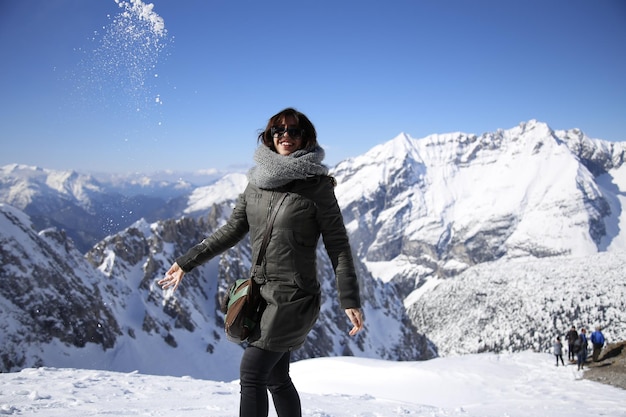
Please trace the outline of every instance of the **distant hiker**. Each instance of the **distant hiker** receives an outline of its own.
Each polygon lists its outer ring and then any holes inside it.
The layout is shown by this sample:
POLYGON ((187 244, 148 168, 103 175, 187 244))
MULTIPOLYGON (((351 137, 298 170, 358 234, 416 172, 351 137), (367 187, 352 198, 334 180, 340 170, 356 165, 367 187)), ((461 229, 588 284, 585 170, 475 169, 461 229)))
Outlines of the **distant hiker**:
POLYGON ((572 362, 576 361, 576 357, 577 351, 575 350, 575 346, 576 342, 578 339, 578 334, 576 330, 575 326, 572 326, 569 332, 568 332, 566 336, 566 340, 568 341, 568 360, 572 362))
POLYGON ((577 345, 578 365, 578 370, 583 369, 588 353, 587 347, 588 341, 586 335, 586 328, 581 328, 579 337, 577 342, 578 346, 577 345))
POLYGON ((560 359, 562 365, 565 366, 564 364, 562 352, 562 343, 560 337, 557 337, 556 340, 553 345, 554 354, 556 358, 556 365, 558 368, 559 360, 560 359))
POLYGON ((600 354, 603 348, 605 343, 605 339, 603 335, 599 326, 596 326, 595 331, 591 334, 590 338, 593 348, 592 358, 594 362, 597 362, 600 354))

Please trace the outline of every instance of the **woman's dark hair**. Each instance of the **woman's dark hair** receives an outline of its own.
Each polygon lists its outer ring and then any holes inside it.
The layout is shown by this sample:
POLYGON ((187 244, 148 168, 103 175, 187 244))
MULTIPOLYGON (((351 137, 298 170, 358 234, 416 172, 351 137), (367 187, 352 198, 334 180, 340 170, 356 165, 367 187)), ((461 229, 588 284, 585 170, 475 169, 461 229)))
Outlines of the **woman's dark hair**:
POLYGON ((258 142, 262 143, 271 149, 276 152, 273 139, 271 132, 271 127, 278 127, 284 124, 284 120, 289 116, 292 116, 296 121, 299 128, 303 130, 302 137, 302 149, 311 150, 318 146, 316 132, 315 128, 307 116, 293 108, 286 108, 270 118, 264 131, 259 134, 258 138, 258 142))

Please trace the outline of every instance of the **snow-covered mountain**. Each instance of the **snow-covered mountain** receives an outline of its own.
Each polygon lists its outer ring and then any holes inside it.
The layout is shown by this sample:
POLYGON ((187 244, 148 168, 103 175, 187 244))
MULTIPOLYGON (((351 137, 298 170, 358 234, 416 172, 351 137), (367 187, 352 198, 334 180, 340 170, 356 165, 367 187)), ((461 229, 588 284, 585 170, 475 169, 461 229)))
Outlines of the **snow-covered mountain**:
MULTIPOLYGON (((511 129, 477 135, 454 133, 414 139, 404 133, 358 157, 341 162, 332 171, 339 184, 336 191, 350 235, 363 289, 367 329, 355 339, 345 336, 347 323, 335 300, 332 271, 321 246, 319 272, 325 295, 322 315, 305 348, 296 352, 296 358, 346 354, 397 360, 424 359, 439 355, 488 351, 548 350, 551 340, 571 326, 609 325, 604 332, 609 340, 626 339, 626 299, 622 276, 626 244, 622 209, 626 192, 625 144, 592 139, 579 130, 553 131, 548 125, 532 120, 511 129)), ((1 211, 11 227, 1 227, 2 253, 0 280, 27 280, 33 268, 55 275, 16 294, 3 292, 0 300, 15 317, 28 310, 31 322, 4 325, 11 337, 0 336, 3 352, 26 352, 21 362, 10 355, 3 356, 4 370, 39 362, 56 367, 61 357, 72 363, 79 351, 99 366, 115 370, 139 369, 147 373, 188 374, 214 378, 210 365, 199 371, 197 364, 218 360, 237 360, 238 347, 224 340, 216 302, 229 281, 246 272, 251 260, 247 241, 189 275, 175 295, 161 292, 154 284, 175 257, 227 220, 234 200, 246 185, 244 174, 232 174, 172 199, 153 187, 153 196, 163 200, 172 216, 147 217, 127 227, 118 227, 83 256, 70 243, 53 245, 58 253, 30 259, 27 254, 66 240, 60 231, 48 230, 35 234, 38 220, 25 208, 48 204, 42 189, 60 190, 52 196, 69 195, 89 210, 89 200, 75 197, 94 194, 105 201, 108 192, 101 182, 88 182, 79 194, 76 187, 43 187, 31 195, 43 203, 19 206, 15 187, 33 183, 25 175, 14 174, 17 168, 29 173, 30 168, 5 166, 0 184, 0 202, 16 206, 32 216, 30 220, 13 207, 3 206, 1 211), (73 328, 50 312, 45 329, 52 329, 46 340, 32 340, 33 350, 16 347, 37 317, 27 299, 44 298, 58 290, 46 289, 44 283, 62 282, 72 264, 89 271, 77 286, 101 300, 97 321, 108 329, 107 337, 98 336, 82 346, 59 337, 60 330, 72 333, 73 328), (172 355, 177 355, 176 365, 165 364, 172 355), (27 291, 40 297, 25 297, 27 291)), ((78 306, 85 295, 76 296, 78 306)), ((61 294, 52 298, 62 303, 61 294)))
POLYGON ((14 206, 27 213, 38 230, 53 227, 65 230, 82 252, 86 251, 103 238, 124 228, 142 218, 152 221, 178 215, 184 207, 185 199, 180 202, 179 197, 191 193, 193 186, 185 181, 170 182, 164 181, 156 181, 143 177, 131 177, 123 181, 115 176, 98 180, 94 176, 70 171, 58 171, 16 164, 0 167, 0 202, 14 206))
POLYGON ((623 163, 626 145, 589 139, 577 130, 554 132, 545 124, 532 121, 509 130, 476 136, 458 133, 430 136, 416 141, 403 134, 359 157, 341 162, 333 171, 339 183, 337 194, 346 219, 359 244, 359 256, 372 263, 403 258, 417 261, 425 267, 417 271, 418 278, 454 276, 467 267, 504 257, 587 255, 607 250, 623 250, 626 246, 626 233, 621 233, 623 192, 626 187, 626 168, 623 163))
MULTIPOLYGON (((105 237, 124 229, 139 219, 144 219, 150 222, 161 219, 174 218, 185 215, 194 215, 194 201, 205 190, 215 191, 211 186, 215 183, 227 184, 231 173, 212 170, 190 173, 164 171, 150 174, 85 174, 72 171, 59 171, 37 167, 15 164, 0 167, 0 202, 14 206, 28 214, 38 230, 53 227, 65 230, 68 236, 72 238, 80 251, 85 252, 105 237)), ((232 190, 224 189, 217 192, 224 192, 225 198, 232 198, 232 190)), ((197 215, 205 215, 208 208, 202 207, 197 215)), ((237 174, 241 178, 246 178, 241 174, 237 174)))
POLYGON ((418 140, 402 134, 358 157, 341 162, 333 171, 338 181, 337 194, 358 256, 376 279, 397 283, 414 324, 438 347, 440 354, 476 352, 486 350, 516 350, 546 347, 553 337, 572 325, 580 326, 611 325, 606 331, 616 338, 626 338, 623 280, 623 256, 626 246, 626 216, 623 212, 626 187, 625 144, 592 139, 579 130, 553 131, 548 125, 532 120, 509 130, 477 135, 458 133, 431 136, 418 140))
MULTIPOLYGON (((236 378, 242 348, 224 338, 223 316, 219 309, 219 298, 233 279, 247 274, 250 263, 249 241, 244 242, 213 261, 188 274, 176 294, 161 290, 156 284, 180 251, 196 243, 225 221, 229 208, 215 205, 208 217, 197 219, 188 217, 149 224, 142 219, 121 232, 106 238, 85 255, 81 254, 62 231, 48 229, 37 233, 26 215, 14 207, 0 204, 0 307, 4 319, 0 326, 1 370, 12 371, 33 366, 50 366, 116 370, 228 380, 236 378)), ((333 274, 326 259, 319 271, 324 293, 321 317, 311 334, 312 343, 294 353, 294 359, 322 356, 353 355, 394 360, 427 359, 437 356, 434 346, 412 326, 395 287, 364 276, 367 272, 362 270, 365 312, 375 325, 356 337, 348 337, 349 322, 336 300, 333 274)))

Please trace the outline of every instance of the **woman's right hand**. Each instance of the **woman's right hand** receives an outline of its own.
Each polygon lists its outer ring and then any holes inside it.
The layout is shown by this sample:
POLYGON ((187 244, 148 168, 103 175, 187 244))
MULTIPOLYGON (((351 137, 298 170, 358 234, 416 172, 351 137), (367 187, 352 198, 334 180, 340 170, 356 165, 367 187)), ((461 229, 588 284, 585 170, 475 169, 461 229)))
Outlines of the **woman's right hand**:
POLYGON ((176 262, 175 262, 166 273, 165 277, 158 281, 158 285, 162 285, 162 289, 167 289, 171 287, 173 292, 176 290, 182 279, 185 273, 176 262))

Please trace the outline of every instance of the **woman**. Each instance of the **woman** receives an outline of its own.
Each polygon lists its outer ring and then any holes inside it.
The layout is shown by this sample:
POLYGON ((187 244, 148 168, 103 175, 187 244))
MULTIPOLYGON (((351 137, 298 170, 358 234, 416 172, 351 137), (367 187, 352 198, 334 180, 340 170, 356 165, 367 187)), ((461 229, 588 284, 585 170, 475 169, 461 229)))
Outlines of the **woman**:
POLYGON ((288 194, 278 213, 262 265, 261 295, 266 303, 260 322, 249 338, 240 366, 240 379, 241 391, 240 416, 268 416, 268 389, 279 417, 301 416, 300 398, 289 376, 290 352, 302 346, 308 333, 318 318, 320 307, 320 286, 316 274, 316 247, 321 234, 335 273, 340 303, 353 326, 348 334, 353 335, 363 328, 359 290, 350 247, 342 216, 334 192, 335 182, 323 164, 324 150, 318 145, 314 126, 304 114, 292 108, 287 108, 270 118, 265 129, 258 137, 259 145, 254 156, 256 166, 248 172, 249 184, 240 196, 227 224, 177 259, 159 283, 164 288, 177 288, 186 273, 236 244, 249 232, 254 253, 258 253, 268 217, 281 195, 288 194))
POLYGON ((557 336, 555 341, 553 345, 553 349, 555 357, 556 357, 556 365, 558 368, 559 360, 560 359, 562 366, 566 366, 564 364, 562 352, 562 344, 561 340, 559 336, 557 336))

